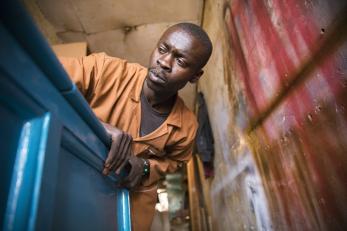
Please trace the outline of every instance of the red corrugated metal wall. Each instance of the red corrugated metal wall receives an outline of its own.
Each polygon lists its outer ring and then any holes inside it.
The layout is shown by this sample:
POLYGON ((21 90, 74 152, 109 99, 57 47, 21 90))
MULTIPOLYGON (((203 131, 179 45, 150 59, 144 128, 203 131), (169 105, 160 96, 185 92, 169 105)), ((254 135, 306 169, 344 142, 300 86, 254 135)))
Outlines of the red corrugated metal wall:
POLYGON ((347 224, 347 37, 347 1, 329 0, 290 0, 286 1, 274 0, 235 0, 228 3, 226 23, 230 38, 231 56, 236 59, 232 70, 242 86, 245 99, 246 116, 243 128, 254 145, 254 154, 268 200, 273 230, 347 230, 347 224))

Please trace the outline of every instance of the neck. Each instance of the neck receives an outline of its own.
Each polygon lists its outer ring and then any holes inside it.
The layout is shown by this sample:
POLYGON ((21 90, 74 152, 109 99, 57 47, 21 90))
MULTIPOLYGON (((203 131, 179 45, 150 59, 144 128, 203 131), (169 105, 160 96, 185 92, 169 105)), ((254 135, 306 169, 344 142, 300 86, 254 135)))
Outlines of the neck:
POLYGON ((143 87, 143 91, 144 95, 149 103, 152 107, 153 108, 159 112, 164 113, 170 112, 175 102, 177 94, 173 95, 169 95, 157 93, 148 87, 146 81, 143 87))

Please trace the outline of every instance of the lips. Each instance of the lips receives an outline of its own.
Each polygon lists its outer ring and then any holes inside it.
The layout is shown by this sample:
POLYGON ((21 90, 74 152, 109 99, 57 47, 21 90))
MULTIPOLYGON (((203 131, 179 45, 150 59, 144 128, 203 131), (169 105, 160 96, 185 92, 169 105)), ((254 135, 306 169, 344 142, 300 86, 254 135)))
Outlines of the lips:
POLYGON ((161 85, 165 85, 167 82, 166 76, 165 78, 162 73, 162 72, 157 69, 154 68, 149 70, 149 79, 153 82, 161 85))

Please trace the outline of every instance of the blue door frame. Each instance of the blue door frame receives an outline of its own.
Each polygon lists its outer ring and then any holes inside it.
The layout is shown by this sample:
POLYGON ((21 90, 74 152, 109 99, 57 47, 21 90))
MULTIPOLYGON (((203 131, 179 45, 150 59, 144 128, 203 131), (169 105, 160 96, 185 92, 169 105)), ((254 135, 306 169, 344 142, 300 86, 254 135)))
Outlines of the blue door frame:
POLYGON ((0 12, 1 21, 0 29, 0 170, 1 177, 0 204, 1 227, 5 230, 131 230, 128 190, 115 187, 118 179, 115 175, 106 176, 102 175, 103 164, 110 144, 110 139, 82 96, 70 80, 47 43, 35 26, 32 20, 23 7, 18 1, 5 0, 1 3, 0 12))

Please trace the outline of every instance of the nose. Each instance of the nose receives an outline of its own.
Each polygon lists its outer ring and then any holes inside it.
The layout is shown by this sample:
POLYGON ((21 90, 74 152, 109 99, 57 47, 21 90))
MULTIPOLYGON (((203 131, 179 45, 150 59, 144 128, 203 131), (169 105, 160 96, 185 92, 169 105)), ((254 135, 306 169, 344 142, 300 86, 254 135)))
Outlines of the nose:
POLYGON ((165 54, 161 56, 157 59, 157 65, 158 65, 164 70, 168 72, 171 72, 171 67, 170 54, 165 54))

